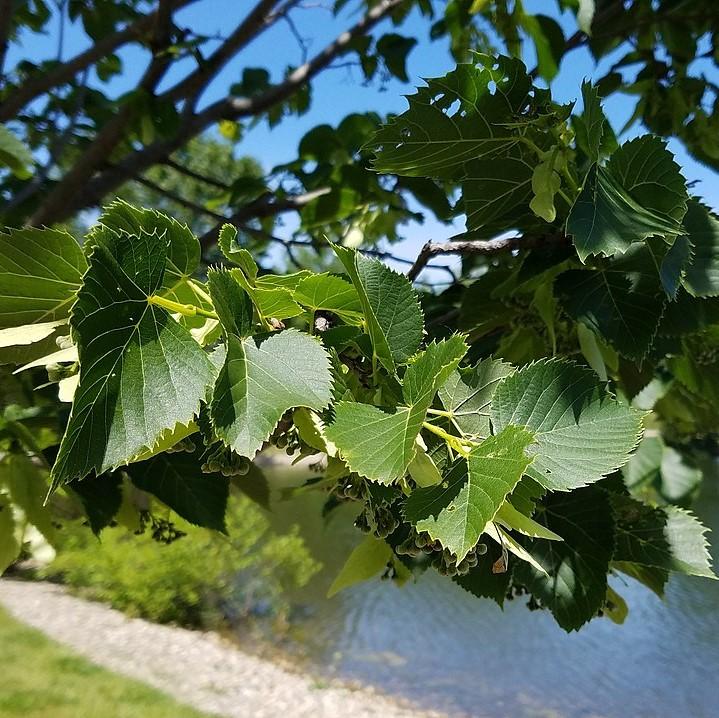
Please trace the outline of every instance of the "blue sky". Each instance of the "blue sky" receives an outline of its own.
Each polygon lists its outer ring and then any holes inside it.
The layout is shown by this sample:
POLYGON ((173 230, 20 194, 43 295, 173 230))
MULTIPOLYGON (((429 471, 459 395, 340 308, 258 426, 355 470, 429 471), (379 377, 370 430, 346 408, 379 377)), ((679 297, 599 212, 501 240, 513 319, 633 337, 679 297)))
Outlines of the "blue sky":
MULTIPOLYGON (((237 148, 238 154, 249 154, 258 159, 266 169, 295 157, 298 142, 306 131, 320 123, 337 124, 347 113, 374 110, 381 113, 402 111, 406 106, 405 94, 410 94, 423 77, 442 75, 454 66, 446 41, 432 42, 428 40, 429 23, 416 10, 400 30, 402 34, 415 37, 419 41, 408 59, 409 84, 391 80, 384 85, 363 85, 361 71, 356 67, 330 69, 314 81, 312 108, 303 117, 290 117, 270 131, 264 121, 247 130, 237 148)), ((269 30, 223 70, 202 96, 201 104, 213 102, 225 94, 229 85, 239 80, 244 67, 268 67, 274 80, 280 80, 287 66, 302 64, 302 52, 287 23, 281 22, 269 30)), ((349 9, 337 20, 328 9, 330 2, 307 2, 292 14, 299 34, 309 39, 308 51, 311 56, 359 18, 351 9, 357 5, 349 2, 349 9)), ((178 25, 192 28, 198 33, 226 36, 239 22, 250 3, 233 0, 203 0, 176 14, 178 25)), ((619 53, 596 66, 587 49, 579 48, 566 57, 559 74, 552 83, 553 96, 563 103, 577 98, 582 80, 600 78, 619 53)), ((703 197, 714 209, 719 209, 719 191, 715 173, 691 159, 678 141, 670 141, 670 147, 688 180, 698 181, 693 191, 703 197)), ((412 258, 427 239, 441 240, 456 231, 428 218, 423 225, 408 225, 403 233, 407 238, 393 249, 397 255, 412 258)), ((110 84, 111 93, 119 95, 130 89, 147 62, 148 54, 135 46, 121 52, 125 72, 110 84)), ((55 19, 50 35, 44 36, 27 34, 21 38, 23 56, 36 60, 56 57, 60 24, 55 19)), ((557 18, 568 37, 576 28, 574 17, 570 12, 559 14, 556 3, 550 0, 524 0, 527 12, 543 12, 557 18)), ((635 98, 616 94, 604 106, 615 129, 621 128, 633 111, 635 98)), ((62 56, 68 58, 90 43, 79 24, 66 24, 62 56)), ((172 84, 183 71, 189 70, 194 61, 186 60, 164 79, 166 84, 172 84)), ((531 68, 535 64, 531 45, 526 44, 525 62, 531 68)), ((628 139, 644 131, 636 125, 621 139, 628 139)), ((14 47, 8 56, 7 67, 19 56, 14 47)), ((385 19, 378 31, 391 32, 391 23, 385 19)), ((447 258, 446 264, 457 264, 457 258, 447 258)))

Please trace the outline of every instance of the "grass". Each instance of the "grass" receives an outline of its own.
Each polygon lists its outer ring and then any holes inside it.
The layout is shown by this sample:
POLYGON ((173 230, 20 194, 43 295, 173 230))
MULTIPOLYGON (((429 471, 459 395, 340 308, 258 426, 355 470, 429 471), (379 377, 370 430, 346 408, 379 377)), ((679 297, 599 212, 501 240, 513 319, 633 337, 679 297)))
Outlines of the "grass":
POLYGON ((179 704, 169 697, 139 682, 111 673, 74 654, 37 631, 16 621, 0 608, 0 718, 19 716, 30 718, 208 718, 209 716, 179 704))

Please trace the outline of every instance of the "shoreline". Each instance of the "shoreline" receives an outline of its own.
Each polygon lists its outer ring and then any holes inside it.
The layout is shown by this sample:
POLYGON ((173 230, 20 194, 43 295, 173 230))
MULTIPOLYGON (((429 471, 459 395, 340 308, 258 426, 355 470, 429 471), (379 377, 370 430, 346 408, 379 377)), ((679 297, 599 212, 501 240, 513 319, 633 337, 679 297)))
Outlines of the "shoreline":
POLYGON ((306 718, 334 718, 343 714, 355 718, 441 718, 446 714, 424 710, 399 697, 388 696, 368 686, 316 675, 286 661, 270 659, 245 650, 219 633, 157 624, 138 618, 132 618, 104 604, 72 596, 65 587, 53 583, 2 578, 0 582, 0 602, 11 615, 101 666, 151 685, 178 700, 208 713, 229 718, 306 718))

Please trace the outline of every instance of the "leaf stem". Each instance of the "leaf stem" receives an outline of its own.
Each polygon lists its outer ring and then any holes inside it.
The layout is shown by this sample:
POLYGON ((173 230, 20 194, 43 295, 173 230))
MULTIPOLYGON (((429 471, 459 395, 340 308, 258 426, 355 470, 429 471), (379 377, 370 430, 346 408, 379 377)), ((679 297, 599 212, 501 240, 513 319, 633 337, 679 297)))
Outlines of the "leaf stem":
POLYGON ((208 311, 200 307, 189 304, 184 304, 173 301, 157 295, 153 295, 148 298, 148 303, 167 309, 168 311, 190 317, 197 316, 201 316, 217 320, 219 319, 218 315, 214 312, 208 311))
POLYGON ((444 417, 451 419, 454 417, 453 413, 448 411, 440 410, 431 408, 427 410, 428 414, 444 417))
POLYGON ((433 433, 446 441, 448 445, 461 455, 466 457, 469 453, 462 441, 459 437, 450 434, 444 430, 428 422, 423 422, 422 427, 433 433))

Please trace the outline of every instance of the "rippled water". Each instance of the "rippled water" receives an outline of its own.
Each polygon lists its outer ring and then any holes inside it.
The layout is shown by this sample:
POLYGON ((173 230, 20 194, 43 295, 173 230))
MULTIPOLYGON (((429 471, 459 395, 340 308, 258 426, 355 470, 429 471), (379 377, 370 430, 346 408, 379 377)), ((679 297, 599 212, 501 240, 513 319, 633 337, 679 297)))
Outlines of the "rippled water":
MULTIPOLYGON (((290 648, 301 652, 324 671, 375 685, 386 692, 404 695, 422 704, 462 716, 561 717, 719 717, 719 695, 715 682, 719 673, 719 582, 681 577, 671 579, 664 602, 634 581, 614 582, 614 587, 627 599, 631 611, 623 627, 598 619, 578 633, 566 635, 545 612, 529 612, 520 601, 509 602, 503 611, 489 601, 478 600, 434 572, 427 571, 415 585, 398 588, 387 582, 376 581, 352 588, 329 600, 322 598, 336 568, 334 557, 346 555, 352 540, 341 527, 350 524, 339 515, 327 528, 312 521, 311 498, 278 508, 277 524, 301 517, 310 544, 327 564, 327 573, 301 596, 309 614, 298 621, 290 648)), ((709 526, 719 530, 719 484, 709 480, 695 510, 709 526)))

